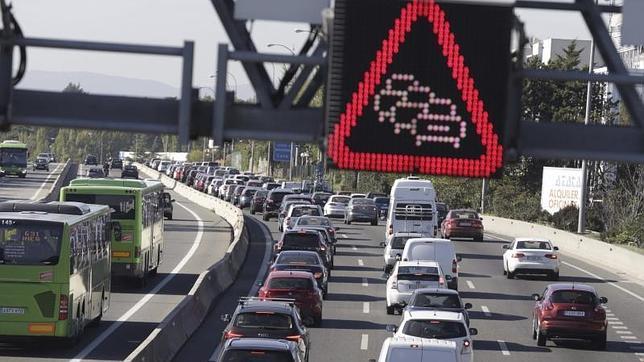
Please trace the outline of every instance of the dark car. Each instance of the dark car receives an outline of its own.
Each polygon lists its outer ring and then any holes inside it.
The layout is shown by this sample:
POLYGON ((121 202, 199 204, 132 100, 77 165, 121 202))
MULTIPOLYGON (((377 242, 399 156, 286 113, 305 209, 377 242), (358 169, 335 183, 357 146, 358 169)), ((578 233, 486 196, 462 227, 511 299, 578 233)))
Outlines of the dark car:
POLYGON ((482 241, 483 239, 484 230, 481 218, 476 211, 465 209, 456 209, 448 212, 447 216, 441 225, 441 232, 444 238, 449 239, 453 237, 465 237, 472 238, 476 241, 482 241))
POLYGON ((445 203, 441 202, 436 202, 437 217, 438 221, 438 225, 442 225, 443 219, 444 221, 449 211, 449 207, 445 203))
POLYGON ((322 259, 327 268, 332 269, 333 267, 333 253, 330 245, 326 244, 324 238, 318 230, 310 230, 301 229, 297 230, 284 232, 278 242, 274 246, 274 251, 276 255, 283 251, 288 250, 316 251, 322 259))
POLYGON ((268 190, 259 190, 254 194, 252 198, 249 206, 250 212, 253 215, 257 212, 262 210, 265 201, 268 194, 268 190))
POLYGON ((375 203, 378 210, 379 219, 384 220, 387 218, 389 205, 390 201, 389 197, 375 197, 373 199, 375 203))
POLYGON ((112 169, 122 169, 123 167, 123 161, 120 159, 113 159, 110 165, 112 169))
POLYGON ((231 198, 231 203, 236 206, 239 204, 239 200, 243 192, 246 187, 245 185, 238 185, 234 190, 234 191, 231 198))
POLYGON ((262 188, 267 190, 269 191, 280 188, 281 187, 281 183, 269 182, 265 182, 262 186, 262 188))
POLYGON ((170 194, 164 191, 163 196, 163 211, 164 217, 165 217, 170 220, 172 220, 173 216, 173 202, 176 200, 172 199, 172 198, 170 194))
POLYGON ((33 166, 33 170, 44 170, 49 171, 49 160, 45 158, 37 158, 34 163, 33 166))
POLYGON ((188 186, 192 186, 198 173, 200 173, 201 172, 197 169, 199 168, 193 168, 188 172, 186 177, 185 184, 188 186))
POLYGON ((328 270, 325 266, 323 261, 317 253, 313 251, 306 251, 290 250, 288 251, 283 251, 279 254, 274 262, 269 269, 271 271, 280 270, 278 271, 291 270, 309 271, 313 275, 323 292, 323 297, 326 297, 328 290, 328 280, 329 274, 328 270))
POLYGON ((367 193, 366 197, 372 199, 383 197, 383 198, 387 198, 389 197, 387 194, 379 192, 371 192, 367 193))
POLYGON ((238 207, 242 209, 251 206, 251 203, 254 196, 257 191, 261 190, 257 187, 246 186, 242 192, 239 198, 238 207))
POLYGON ((96 156, 92 155, 87 155, 84 161, 84 164, 87 165, 98 165, 98 160, 96 156))
POLYGON ((232 316, 228 314, 221 315, 221 320, 228 323, 222 334, 222 341, 240 338, 247 339, 262 338, 266 340, 273 339, 287 339, 297 343, 298 349, 302 355, 307 357, 311 342, 309 334, 293 301, 279 300, 272 301, 268 298, 261 300, 257 298, 241 298, 232 316))
MULTIPOLYGON (((333 254, 335 255, 337 239, 336 239, 334 234, 332 234, 327 227, 320 225, 307 225, 299 226, 301 225, 296 225, 291 228, 291 230, 298 230, 302 229, 307 230, 315 230, 320 232, 324 239, 325 244, 329 245, 333 254)), ((298 218, 298 220, 302 218, 298 218)))
POLYGON ((284 339, 244 338, 239 339, 233 339, 226 341, 219 356, 215 361, 222 362, 303 362, 308 361, 307 355, 302 354, 298 343, 290 340, 284 339))
POLYGON ((314 192, 312 196, 313 203, 320 206, 320 207, 324 207, 326 203, 332 194, 331 193, 323 192, 314 192))
POLYGON ((132 165, 125 165, 121 172, 121 178, 131 178, 138 179, 138 170, 136 166, 132 165))
POLYGON ((291 190, 281 189, 272 189, 268 195, 265 201, 263 209, 263 214, 262 219, 267 222, 270 218, 278 216, 278 211, 281 205, 284 196, 292 194, 291 190))
POLYGON ((378 212, 377 207, 374 200, 365 198, 352 198, 346 208, 345 212, 344 223, 346 224, 350 224, 355 221, 362 222, 369 222, 374 226, 378 225, 378 212))
POLYGON ((322 320, 322 291, 317 285, 316 281, 311 273, 302 271, 271 271, 259 291, 259 299, 282 298, 295 299, 295 304, 301 312, 303 322, 308 325, 319 326, 322 320))
POLYGON ((575 283, 559 283, 548 285, 542 295, 534 294, 535 304, 533 309, 532 332, 532 337, 537 340, 537 346, 545 346, 547 339, 565 338, 570 339, 589 339, 594 348, 601 350, 606 349, 607 333, 606 311, 602 305, 607 303, 607 299, 599 296, 593 287, 587 285, 575 283))
POLYGON ((468 311, 473 306, 469 303, 463 303, 458 291, 445 288, 422 288, 414 291, 406 307, 409 310, 431 310, 455 312, 463 314, 468 328, 470 324, 470 319, 468 311))

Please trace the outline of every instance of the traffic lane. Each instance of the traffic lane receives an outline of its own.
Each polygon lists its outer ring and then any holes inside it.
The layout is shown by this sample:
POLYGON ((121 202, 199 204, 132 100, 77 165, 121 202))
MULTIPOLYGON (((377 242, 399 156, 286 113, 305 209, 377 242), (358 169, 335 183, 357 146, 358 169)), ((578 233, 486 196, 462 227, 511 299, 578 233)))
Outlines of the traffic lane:
MULTIPOLYGON (((475 339, 474 346, 477 360, 486 361, 496 361, 505 352, 504 358, 520 361, 541 361, 546 358, 559 360, 618 361, 630 361, 633 357, 629 345, 610 327, 608 335, 609 344, 606 351, 594 351, 587 343, 579 341, 559 341, 555 343, 551 341, 544 347, 538 347, 532 337, 532 309, 534 302, 530 297, 532 293, 541 293, 551 281, 541 277, 531 276, 508 280, 502 273, 501 245, 505 242, 488 237, 484 243, 455 240, 457 251, 464 259, 460 264, 460 278, 459 287, 462 297, 473 305, 471 326, 479 329, 479 334, 475 339)), ((590 280, 578 271, 563 265, 561 271, 560 280, 593 284, 603 296, 606 288, 597 280, 590 280)))
POLYGON ((82 353, 86 353, 88 359, 99 359, 122 360, 143 341, 158 324, 183 298, 189 291, 199 274, 222 257, 231 240, 231 229, 219 230, 225 223, 222 219, 211 212, 191 203, 179 195, 173 194, 174 199, 194 211, 203 220, 201 228, 193 215, 181 207, 176 207, 174 220, 165 222, 166 226, 163 261, 159 268, 158 275, 150 279, 146 287, 141 289, 128 279, 113 279, 110 307, 98 328, 88 327, 79 344, 72 348, 61 348, 57 342, 42 343, 43 348, 34 351, 30 345, 0 345, 0 354, 3 358, 10 356, 17 360, 32 360, 37 359, 54 360, 58 359, 67 360, 77 357, 82 353), (176 274, 170 274, 183 259, 193 246, 200 229, 203 233, 199 247, 183 268, 176 274), (158 291, 154 291, 159 285, 171 277, 158 291), (144 304, 139 304, 143 299, 147 299, 144 304), (99 340, 98 344, 91 346, 99 340))
POLYGON ((266 259, 270 257, 273 241, 270 234, 261 221, 246 215, 245 220, 250 239, 248 253, 239 274, 229 289, 214 301, 213 307, 201 325, 182 347, 174 358, 175 361, 207 361, 213 356, 221 339, 223 331, 227 324, 220 319, 221 314, 232 314, 237 306, 240 298, 247 296, 254 296, 258 287, 257 282, 262 281, 268 266, 266 259))
POLYGON ((13 200, 34 200, 44 197, 53 183, 59 175, 64 164, 60 163, 50 163, 50 171, 40 170, 33 171, 29 168, 26 178, 21 178, 13 176, 7 176, 0 178, 0 201, 13 200))

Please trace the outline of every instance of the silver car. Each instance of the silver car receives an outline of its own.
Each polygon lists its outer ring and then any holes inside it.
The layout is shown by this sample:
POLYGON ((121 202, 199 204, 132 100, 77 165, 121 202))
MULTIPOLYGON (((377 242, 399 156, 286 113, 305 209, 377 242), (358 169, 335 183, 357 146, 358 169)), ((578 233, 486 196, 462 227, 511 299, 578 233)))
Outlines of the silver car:
POLYGON ((378 209, 373 199, 361 198, 352 198, 347 206, 345 211, 344 222, 346 224, 350 224, 355 221, 364 222, 369 222, 374 226, 378 225, 378 209))

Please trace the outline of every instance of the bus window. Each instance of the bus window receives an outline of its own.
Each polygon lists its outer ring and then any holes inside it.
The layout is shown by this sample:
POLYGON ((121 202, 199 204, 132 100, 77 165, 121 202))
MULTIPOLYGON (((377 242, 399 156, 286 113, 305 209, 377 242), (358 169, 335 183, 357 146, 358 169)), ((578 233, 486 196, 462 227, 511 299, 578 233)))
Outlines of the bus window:
POLYGON ((135 220, 135 197, 126 195, 101 195, 68 193, 65 197, 65 201, 74 201, 89 204, 107 205, 115 211, 111 214, 111 218, 115 220, 135 220))
POLYGON ((31 265, 54 265, 58 263, 63 228, 61 224, 55 223, 13 219, 11 220, 0 220, 0 264, 31 265))

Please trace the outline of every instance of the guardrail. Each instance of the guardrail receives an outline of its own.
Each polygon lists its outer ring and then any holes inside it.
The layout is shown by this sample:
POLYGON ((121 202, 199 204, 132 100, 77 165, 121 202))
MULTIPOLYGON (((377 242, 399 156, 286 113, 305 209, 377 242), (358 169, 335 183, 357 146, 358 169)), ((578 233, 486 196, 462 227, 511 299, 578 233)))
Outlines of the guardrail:
POLYGON ((635 252, 616 245, 604 242, 581 235, 538 224, 488 215, 483 215, 485 231, 511 237, 540 237, 547 238, 560 248, 560 252, 601 267, 615 273, 629 276, 644 286, 644 255, 635 252))
POLYGON ((249 244, 249 237, 245 226, 243 212, 232 205, 212 196, 197 191, 158 172, 140 164, 135 164, 141 172, 151 178, 159 180, 168 188, 173 190, 193 202, 218 214, 233 227, 233 239, 224 257, 206 271, 202 272, 188 294, 135 350, 127 357, 125 361, 170 361, 188 339, 202 323, 215 299, 227 289, 234 281, 246 257, 249 244))
POLYGON ((39 200, 44 202, 55 201, 59 201, 59 194, 60 190, 64 185, 68 178, 71 170, 72 172, 74 169, 71 159, 67 159, 60 173, 50 188, 48 194, 39 200))

